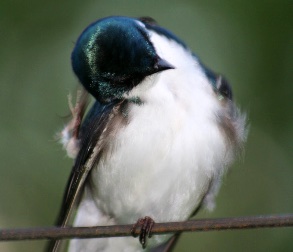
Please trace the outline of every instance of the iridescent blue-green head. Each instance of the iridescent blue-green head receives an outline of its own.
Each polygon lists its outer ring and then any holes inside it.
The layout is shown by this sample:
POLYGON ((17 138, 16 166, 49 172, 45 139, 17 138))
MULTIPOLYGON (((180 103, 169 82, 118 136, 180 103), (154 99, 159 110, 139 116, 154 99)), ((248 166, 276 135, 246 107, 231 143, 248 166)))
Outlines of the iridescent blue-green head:
POLYGON ((122 98, 122 96, 140 83, 145 77, 158 72, 172 68, 172 66, 158 56, 153 45, 150 41, 146 29, 135 19, 124 17, 108 17, 97 21, 87 27, 80 36, 72 53, 72 66, 75 73, 82 84, 97 100, 103 103, 122 98))

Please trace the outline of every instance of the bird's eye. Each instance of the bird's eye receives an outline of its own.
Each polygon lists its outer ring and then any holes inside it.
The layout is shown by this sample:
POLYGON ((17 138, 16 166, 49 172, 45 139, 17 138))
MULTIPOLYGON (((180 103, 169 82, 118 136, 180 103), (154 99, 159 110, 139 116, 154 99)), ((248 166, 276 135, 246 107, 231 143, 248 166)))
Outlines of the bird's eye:
POLYGON ((232 92, 231 86, 230 86, 228 82, 223 76, 219 75, 217 78, 216 83, 216 87, 219 93, 223 96, 231 100, 232 100, 233 97, 232 92))

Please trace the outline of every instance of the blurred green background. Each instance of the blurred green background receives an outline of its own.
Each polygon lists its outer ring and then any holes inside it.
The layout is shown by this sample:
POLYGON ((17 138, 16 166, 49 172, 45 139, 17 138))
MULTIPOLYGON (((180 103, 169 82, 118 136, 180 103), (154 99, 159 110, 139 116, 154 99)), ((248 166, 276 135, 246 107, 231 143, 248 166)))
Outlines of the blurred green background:
MULTIPOLYGON (((163 26, 171 30, 185 41, 199 56, 203 62, 216 71, 225 74, 232 85, 237 103, 249 114, 250 132, 244 157, 233 168, 224 181, 214 212, 202 211, 197 218, 244 216, 249 215, 293 213, 293 109, 292 105, 293 85, 293 2, 284 0, 250 1, 209 0, 189 1, 130 1, 22 1, 18 0, 8 1, 3 0, 0 4, 0 109, 1 113, 0 134, 0 193, 0 228, 43 226, 53 225, 58 211, 66 182, 73 162, 67 156, 53 137, 65 124, 64 116, 68 116, 67 93, 75 91, 78 84, 71 70, 70 53, 78 36, 85 27, 94 20, 109 15, 152 16, 163 26)), ((196 233, 184 234, 175 251, 293 251, 293 228, 288 228, 196 233)), ((45 241, 0 242, 0 251, 42 251, 45 241)))

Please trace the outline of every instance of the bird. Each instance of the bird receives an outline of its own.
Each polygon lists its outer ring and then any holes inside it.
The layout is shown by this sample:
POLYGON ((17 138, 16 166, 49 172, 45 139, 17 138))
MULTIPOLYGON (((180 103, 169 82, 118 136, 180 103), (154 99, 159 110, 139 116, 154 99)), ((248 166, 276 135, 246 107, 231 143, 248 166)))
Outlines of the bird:
MULTIPOLYGON (((73 219, 73 226, 97 226, 127 224, 135 223, 134 231, 140 224, 148 228, 141 231, 140 242, 132 237, 88 239, 74 239, 70 241, 68 251, 107 252, 171 251, 171 246, 177 239, 176 235, 154 235, 147 240, 154 222, 169 222, 189 220, 201 208, 213 209, 223 176, 228 168, 242 151, 247 136, 246 117, 234 103, 232 89, 224 76, 209 69, 185 43, 170 31, 158 25, 156 21, 149 17, 135 18, 123 16, 110 16, 98 20, 89 25, 78 38, 71 56, 72 68, 82 88, 77 97, 76 106, 70 105, 73 117, 61 133, 61 141, 68 155, 74 159, 72 171, 69 178, 57 224, 59 226, 67 226, 73 219), (93 98, 92 106, 89 110, 89 96, 93 98)), ((50 242, 49 251, 58 251, 60 244, 59 240, 50 242)))

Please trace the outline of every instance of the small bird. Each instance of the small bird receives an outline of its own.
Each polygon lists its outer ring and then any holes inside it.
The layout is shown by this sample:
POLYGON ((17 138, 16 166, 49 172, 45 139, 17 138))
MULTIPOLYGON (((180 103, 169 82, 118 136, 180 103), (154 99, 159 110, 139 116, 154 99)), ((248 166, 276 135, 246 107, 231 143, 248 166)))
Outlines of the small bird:
MULTIPOLYGON (((211 210, 214 206, 214 199, 219 190, 224 173, 241 150, 247 134, 245 115, 241 113, 232 100, 232 91, 226 79, 221 75, 215 73, 205 66, 183 41, 148 17, 134 18, 119 16, 112 16, 98 20, 87 27, 78 38, 71 57, 73 70, 85 90, 80 93, 75 107, 71 104, 73 118, 62 132, 62 142, 69 156, 75 160, 64 197, 62 208, 57 225, 62 226, 68 225, 73 214, 73 209, 77 208, 73 226, 99 226, 137 223, 132 231, 142 224, 147 230, 141 230, 140 242, 132 237, 87 239, 73 239, 69 245, 69 251, 110 252, 167 251, 177 239, 171 235, 155 235, 147 240, 148 235, 154 222, 170 222, 187 220, 203 207, 211 210), (95 99, 91 109, 86 113, 88 93, 95 99)), ((49 251, 57 251, 60 241, 52 241, 49 251)))

